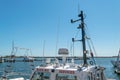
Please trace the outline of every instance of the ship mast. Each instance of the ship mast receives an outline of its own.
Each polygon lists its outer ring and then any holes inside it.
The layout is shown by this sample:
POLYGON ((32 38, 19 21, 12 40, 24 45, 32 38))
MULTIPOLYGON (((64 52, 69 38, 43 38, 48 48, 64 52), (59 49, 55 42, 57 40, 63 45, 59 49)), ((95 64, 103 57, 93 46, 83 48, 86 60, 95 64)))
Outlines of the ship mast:
POLYGON ((83 58, 84 62, 83 66, 87 66, 87 58, 86 53, 87 55, 86 46, 86 38, 85 31, 84 22, 83 11, 81 11, 81 13, 77 16, 81 18, 77 20, 72 21, 74 20, 71 20, 71 23, 74 23, 80 21, 82 22, 78 25, 80 26, 76 28, 79 29, 81 29, 82 37, 82 39, 80 40, 75 40, 73 37, 72 40, 73 42, 78 41, 82 41, 83 53, 83 58))

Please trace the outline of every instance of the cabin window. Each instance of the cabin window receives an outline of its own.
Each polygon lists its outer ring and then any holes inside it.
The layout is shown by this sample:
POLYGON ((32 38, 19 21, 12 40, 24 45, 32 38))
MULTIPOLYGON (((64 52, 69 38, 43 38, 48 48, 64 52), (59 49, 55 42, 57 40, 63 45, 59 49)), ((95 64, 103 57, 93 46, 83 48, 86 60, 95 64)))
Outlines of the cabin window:
POLYGON ((56 80, 77 80, 77 76, 65 74, 60 74, 60 73, 56 75, 56 80))
POLYGON ((50 73, 48 72, 43 72, 45 73, 41 72, 35 72, 31 80, 49 80, 50 78, 50 73))

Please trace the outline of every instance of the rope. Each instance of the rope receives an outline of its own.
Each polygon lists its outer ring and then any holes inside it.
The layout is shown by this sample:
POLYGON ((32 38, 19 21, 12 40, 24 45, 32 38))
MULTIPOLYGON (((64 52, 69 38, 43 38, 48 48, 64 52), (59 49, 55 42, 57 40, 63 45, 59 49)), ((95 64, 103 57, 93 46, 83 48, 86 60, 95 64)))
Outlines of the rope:
MULTIPOLYGON (((88 42, 90 46, 90 43, 92 47, 90 47, 92 51, 92 48, 95 54, 95 56, 97 56, 97 52, 96 51, 93 43, 91 38, 90 37, 88 42)), ((90 36, 89 31, 87 25, 85 23, 86 27, 85 26, 86 33, 84 34, 88 34, 89 38, 90 36)))

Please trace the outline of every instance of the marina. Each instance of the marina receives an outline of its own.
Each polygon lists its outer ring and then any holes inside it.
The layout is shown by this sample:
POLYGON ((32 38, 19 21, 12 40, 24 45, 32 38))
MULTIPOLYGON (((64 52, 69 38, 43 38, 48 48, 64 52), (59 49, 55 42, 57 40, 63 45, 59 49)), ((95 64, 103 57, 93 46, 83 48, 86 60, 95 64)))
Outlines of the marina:
MULTIPOLYGON (((110 61, 113 60, 117 59, 115 58, 95 58, 95 59, 97 63, 98 64, 99 64, 105 67, 105 71, 104 71, 106 76, 110 78, 113 78, 117 80, 120 80, 120 75, 119 75, 114 72, 114 68, 111 63, 110 61)), ((31 71, 30 73, 31 69, 30 66, 28 62, 17 62, 13 63, 14 69, 13 67, 13 71, 16 71, 16 74, 20 73, 18 74, 22 73, 24 75, 20 75, 26 79, 29 79, 30 75, 31 71)), ((4 68, 8 63, 0 63, 0 77, 2 77, 3 76, 4 68)), ((42 65, 40 64, 43 62, 39 61, 34 61, 34 66, 42 65)), ((84 61, 79 60, 75 60, 76 65, 77 64, 82 62, 84 61)), ((42 59, 41 57, 40 59, 42 59)))
MULTIPOLYGON (((28 56, 24 56, 23 58, 23 62, 28 62, 29 64, 29 70, 24 72, 26 73, 24 74, 23 72, 21 73, 18 71, 14 71, 14 67, 13 65, 15 62, 15 55, 13 56, 14 51, 14 47, 12 47, 12 50, 11 55, 12 56, 8 57, 8 62, 9 62, 4 69, 4 70, 1 77, 2 80, 27 80, 25 79, 34 80, 117 80, 114 78, 110 78, 105 75, 104 70, 105 72, 105 67, 104 67, 101 65, 96 63, 94 56, 92 49, 93 50, 90 45, 88 46, 90 51, 88 51, 86 43, 87 40, 90 40, 86 37, 88 37, 85 31, 84 19, 83 12, 82 10, 81 13, 77 16, 81 18, 77 20, 71 20, 71 23, 76 23, 74 22, 80 21, 80 23, 77 29, 81 29, 81 38, 82 36, 81 40, 77 40, 76 38, 72 38, 72 42, 80 41, 82 43, 82 47, 83 53, 82 51, 83 57, 81 61, 83 62, 75 63, 75 62, 74 58, 70 58, 72 59, 68 62, 67 57, 69 54, 69 50, 66 48, 59 48, 58 53, 62 57, 62 61, 61 62, 55 57, 53 61, 52 62, 50 58, 46 58, 46 60, 43 55, 43 57, 45 60, 43 60, 41 64, 39 62, 39 65, 35 66, 33 62, 34 62, 34 58, 28 56), (26 74, 29 74, 26 76, 24 75, 26 74), (89 59, 88 58, 88 53, 89 55, 89 59), (18 76, 16 75, 18 72, 18 76), (88 63, 88 59, 89 61, 88 63), (27 73, 25 72, 29 72, 27 73), (12 76, 11 74, 12 72, 12 76), (9 77, 10 76, 12 77, 9 77)), ((28 52, 28 49, 24 49, 27 50, 28 52)), ((79 58, 78 60, 80 60, 79 58)), ((15 69, 17 69, 16 67, 15 69)))
POLYGON ((0 11, 1 9, 0 17, 1 27, 0 31, 1 33, 0 35, 1 39, 0 44, 1 44, 0 49, 0 80, 120 80, 120 48, 117 55, 115 52, 119 46, 120 39, 119 36, 119 21, 120 21, 118 17, 120 13, 118 10, 119 5, 119 1, 112 1, 107 2, 103 0, 101 1, 80 1, 78 0, 74 1, 62 0, 60 1, 52 0, 45 2, 44 0, 38 1, 27 0, 23 1, 17 1, 12 0, 7 2, 3 0, 4 1, 0 1, 0 11), (12 47, 9 46, 11 40, 12 42, 12 47), (93 43, 93 42, 95 42, 96 48, 93 43), (92 31, 92 37, 91 33, 92 31), (89 32, 90 29, 90 34, 89 32))
MULTIPOLYGON (((63 58, 59 59, 55 57, 54 56, 54 60, 51 61, 51 58, 44 58, 44 55, 43 58, 41 58, 45 60, 40 61, 42 62, 40 63, 42 64, 38 63, 40 65, 35 66, 34 63, 34 58, 30 56, 29 57, 27 52, 27 56, 25 55, 22 60, 16 60, 15 54, 16 56, 15 50, 15 48, 17 52, 18 47, 14 47, 14 42, 12 45, 12 50, 11 54, 6 61, 6 58, 4 61, 9 63, 5 66, 5 67, 2 73, 1 80, 27 80, 25 79, 34 80, 116 80, 116 78, 110 78, 106 76, 104 70, 105 72, 105 67, 103 65, 97 64, 97 61, 95 60, 94 53, 95 51, 93 46, 93 44, 91 48, 90 42, 88 46, 89 49, 87 49, 86 41, 88 43, 90 39, 86 33, 85 27, 84 23, 85 25, 84 18, 84 14, 82 10, 78 15, 78 17, 81 19, 73 20, 71 18, 71 23, 80 22, 79 27, 78 25, 77 29, 81 30, 81 40, 75 39, 77 38, 72 38, 73 45, 75 43, 73 42, 78 42, 78 41, 82 43, 82 53, 83 55, 81 61, 83 62, 76 63, 74 57, 74 56, 68 61, 67 57, 69 54, 69 50, 66 48, 59 48, 58 53, 63 58), (25 73, 17 71, 14 71, 14 64, 16 61, 27 62, 29 63, 29 69, 30 70, 26 71, 24 69, 25 73), (89 53, 89 57, 88 59, 88 55, 89 53), (61 61, 61 62, 59 61, 60 59, 61 61), (28 72, 27 74, 26 72, 28 72), (24 75, 26 74, 28 75, 24 75)), ((119 73, 118 68, 119 70, 119 66, 120 65, 116 64, 115 67, 117 67, 115 71, 115 72, 119 73)), ((32 49, 22 48, 18 48, 21 49, 25 49, 23 50, 28 51, 32 49)), ((81 58, 77 59, 80 60, 80 59, 81 58)), ((113 63, 115 64, 117 62, 113 63)), ((15 69, 17 69, 16 67, 15 69)))

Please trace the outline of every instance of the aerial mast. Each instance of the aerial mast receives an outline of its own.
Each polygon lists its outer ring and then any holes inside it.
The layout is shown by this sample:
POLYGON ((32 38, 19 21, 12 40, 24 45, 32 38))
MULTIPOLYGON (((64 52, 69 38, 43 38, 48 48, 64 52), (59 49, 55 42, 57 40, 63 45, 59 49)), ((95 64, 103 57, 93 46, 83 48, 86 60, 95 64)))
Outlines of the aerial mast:
POLYGON ((87 66, 87 58, 86 53, 87 55, 86 46, 86 41, 85 37, 86 39, 85 31, 84 22, 83 11, 81 11, 81 13, 77 16, 81 18, 77 20, 72 21, 74 20, 71 20, 71 23, 75 23, 76 22, 81 21, 81 22, 77 28, 77 29, 81 29, 82 37, 82 39, 80 40, 75 40, 73 37, 72 40, 73 42, 78 41, 82 41, 83 53, 83 58, 84 62, 83 66, 87 66))

